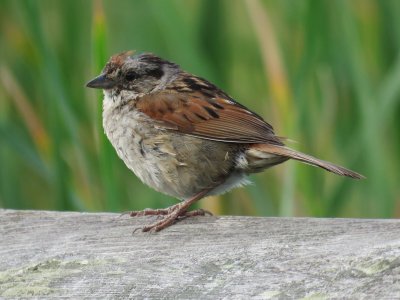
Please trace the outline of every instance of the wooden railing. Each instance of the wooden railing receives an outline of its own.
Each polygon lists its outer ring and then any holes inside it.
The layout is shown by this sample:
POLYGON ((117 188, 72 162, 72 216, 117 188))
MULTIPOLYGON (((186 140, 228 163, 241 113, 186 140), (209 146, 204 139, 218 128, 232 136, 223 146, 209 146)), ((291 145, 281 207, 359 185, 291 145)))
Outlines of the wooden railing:
POLYGON ((185 220, 158 233, 133 232, 135 228, 151 222, 153 217, 130 218, 109 213, 86 213, 0 210, 0 298, 44 298, 67 297, 77 299, 87 298, 118 299, 296 299, 396 299, 400 298, 400 220, 395 220, 234 217, 197 217, 185 220))

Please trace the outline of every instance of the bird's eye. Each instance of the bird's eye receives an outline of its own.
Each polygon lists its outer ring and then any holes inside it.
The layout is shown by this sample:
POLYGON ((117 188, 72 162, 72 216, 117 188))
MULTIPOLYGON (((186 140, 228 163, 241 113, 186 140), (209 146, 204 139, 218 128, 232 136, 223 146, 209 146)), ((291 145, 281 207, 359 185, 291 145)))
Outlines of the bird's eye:
POLYGON ((132 71, 128 71, 125 75, 125 79, 129 81, 131 81, 137 79, 139 76, 136 72, 132 71))

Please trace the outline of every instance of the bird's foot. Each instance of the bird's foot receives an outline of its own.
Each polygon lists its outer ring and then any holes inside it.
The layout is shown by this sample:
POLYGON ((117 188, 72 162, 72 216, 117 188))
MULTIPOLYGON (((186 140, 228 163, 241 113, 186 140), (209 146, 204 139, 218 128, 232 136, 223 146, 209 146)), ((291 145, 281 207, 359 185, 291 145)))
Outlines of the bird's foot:
POLYGON ((152 231, 157 232, 168 227, 172 225, 178 221, 184 218, 197 215, 205 215, 204 211, 201 213, 196 211, 188 212, 187 213, 187 208, 183 206, 182 206, 180 202, 179 204, 175 205, 170 208, 170 213, 166 214, 164 218, 152 224, 146 226, 142 228, 142 231, 145 232, 152 231))
MULTIPOLYGON (((205 189, 192 197, 181 202, 168 208, 164 209, 148 209, 141 211, 133 211, 128 214, 133 217, 140 216, 148 216, 150 215, 163 216, 163 218, 152 224, 146 226, 141 229, 144 232, 152 231, 157 232, 173 224, 178 221, 189 217, 198 216, 213 215, 207 211, 202 209, 198 209, 193 211, 187 211, 190 205, 197 201, 206 195, 210 189, 205 189)), ((138 227, 134 232, 139 229, 138 227)))
POLYGON ((130 214, 128 215, 132 217, 151 216, 157 216, 168 215, 175 206, 175 205, 169 208, 165 209, 146 209, 138 211, 132 211, 124 213, 125 214, 130 214))
POLYGON ((198 209, 191 211, 186 211, 187 208, 180 203, 165 209, 148 209, 141 211, 134 211, 130 212, 130 216, 134 217, 139 216, 164 216, 162 219, 149 225, 143 227, 142 230, 144 232, 152 231, 157 232, 168 227, 172 225, 178 221, 191 217, 198 216, 212 215, 212 213, 206 210, 202 209, 198 209))
POLYGON ((210 211, 202 209, 196 209, 196 210, 184 212, 186 213, 179 218, 183 218, 181 219, 195 216, 207 216, 205 215, 213 216, 213 215, 210 211))

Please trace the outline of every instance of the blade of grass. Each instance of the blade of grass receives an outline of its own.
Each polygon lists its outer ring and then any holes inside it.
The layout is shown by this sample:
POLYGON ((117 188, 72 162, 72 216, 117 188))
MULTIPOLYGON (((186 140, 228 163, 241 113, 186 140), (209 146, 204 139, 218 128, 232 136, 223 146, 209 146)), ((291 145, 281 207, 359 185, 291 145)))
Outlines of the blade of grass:
MULTIPOLYGON (((112 162, 115 158, 115 152, 103 131, 97 128, 100 143, 99 148, 100 170, 101 176, 102 188, 104 192, 105 208, 111 211, 117 211, 121 209, 119 203, 121 197, 118 186, 116 181, 115 170, 112 162)), ((99 74, 108 59, 106 47, 107 43, 106 32, 106 22, 101 1, 95 1, 93 8, 93 25, 92 34, 93 54, 95 70, 95 74, 99 74)), ((97 112, 97 124, 102 124, 102 99, 103 97, 102 92, 98 91, 97 101, 98 99, 97 112)))
MULTIPOLYGON (((294 128, 292 128, 293 121, 295 116, 290 101, 291 97, 291 93, 285 70, 279 50, 278 42, 275 36, 273 27, 270 21, 266 10, 258 0, 247 0, 245 3, 256 33, 260 47, 264 63, 264 67, 265 71, 268 76, 268 83, 270 87, 271 95, 278 109, 277 114, 288 134, 294 134, 294 128)), ((283 190, 280 215, 285 216, 292 216, 294 213, 294 184, 295 186, 293 171, 294 173, 294 164, 288 164, 285 169, 283 190)))
POLYGON ((365 61, 361 59, 362 48, 360 44, 359 37, 356 32, 356 28, 354 20, 351 16, 349 3, 345 1, 337 1, 335 3, 340 11, 339 16, 339 23, 342 27, 343 37, 343 42, 347 53, 344 57, 347 63, 349 73, 352 77, 356 93, 356 101, 360 113, 362 125, 360 132, 364 140, 364 145, 363 150, 369 158, 367 162, 368 166, 368 175, 371 176, 367 188, 371 194, 382 202, 382 205, 376 205, 377 202, 370 203, 374 209, 379 209, 379 215, 386 217, 390 217, 394 208, 393 196, 385 178, 386 162, 380 158, 387 156, 380 145, 385 145, 385 141, 381 139, 383 131, 381 125, 385 123, 378 112, 377 100, 372 98, 371 84, 367 75, 368 73, 364 65, 365 61))

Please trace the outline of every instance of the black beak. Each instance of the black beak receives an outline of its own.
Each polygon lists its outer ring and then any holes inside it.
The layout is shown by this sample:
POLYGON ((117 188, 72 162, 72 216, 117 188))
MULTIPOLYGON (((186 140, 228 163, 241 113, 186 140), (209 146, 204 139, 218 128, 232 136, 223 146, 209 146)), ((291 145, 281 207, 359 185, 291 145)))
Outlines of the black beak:
POLYGON ((109 89, 113 88, 116 84, 112 79, 107 78, 106 74, 100 74, 99 76, 93 79, 86 84, 86 87, 92 88, 103 89, 109 89))

